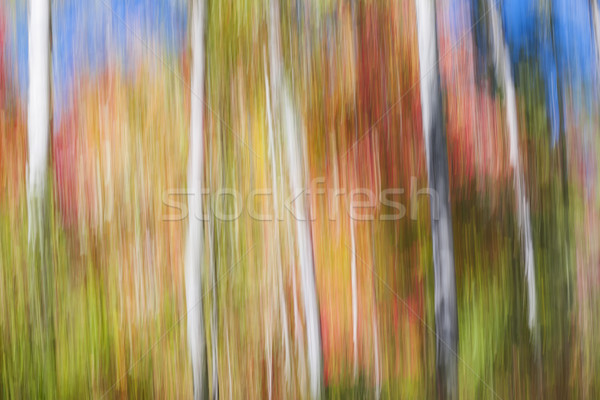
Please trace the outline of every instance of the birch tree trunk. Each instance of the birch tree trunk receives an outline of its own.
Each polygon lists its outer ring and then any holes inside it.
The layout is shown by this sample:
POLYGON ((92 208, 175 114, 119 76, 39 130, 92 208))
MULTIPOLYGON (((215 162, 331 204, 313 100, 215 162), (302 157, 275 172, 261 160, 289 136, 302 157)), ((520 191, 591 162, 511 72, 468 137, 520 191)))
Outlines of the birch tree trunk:
POLYGON ((188 169, 189 219, 185 265, 185 277, 187 312, 187 328, 192 364, 194 391, 194 399, 208 399, 208 389, 207 362, 202 290, 202 269, 204 237, 202 214, 202 198, 201 194, 203 170, 203 105, 205 70, 205 5, 204 0, 192 0, 191 11, 191 44, 192 50, 191 93, 191 112, 188 169))
POLYGON ((50 0, 30 0, 29 7, 29 45, 28 49, 29 65, 28 120, 28 168, 27 175, 28 225, 28 239, 30 247, 43 258, 43 225, 44 221, 43 202, 45 197, 48 156, 48 148, 50 125, 50 8, 50 0))
MULTIPOLYGON (((322 382, 322 364, 321 345, 320 316, 314 270, 312 240, 308 216, 308 209, 304 198, 300 196, 295 200, 296 236, 298 248, 302 297, 305 316, 310 387, 311 398, 320 398, 322 382)), ((302 176, 301 148, 302 144, 295 126, 298 122, 288 93, 284 89, 283 100, 283 115, 287 155, 289 161, 290 187, 294 195, 299 194, 306 186, 302 176)))
MULTIPOLYGON (((302 172, 305 170, 303 161, 304 145, 302 138, 303 128, 284 78, 281 48, 279 17, 279 5, 278 0, 272 0, 270 10, 269 35, 270 68, 271 78, 271 96, 278 126, 285 138, 285 152, 287 159, 289 185, 293 197, 302 192, 307 186, 302 172)), ((298 247, 301 287, 305 318, 308 357, 310 396, 314 398, 320 398, 322 387, 322 366, 320 316, 314 270, 312 240, 308 216, 308 209, 304 197, 301 195, 296 198, 292 206, 295 212, 287 217, 295 218, 296 232, 296 238, 298 247)))
POLYGON ((513 168, 515 193, 518 219, 521 235, 525 268, 525 274, 528 290, 528 326, 536 341, 536 294, 534 257, 530 223, 529 204, 526 192, 524 177, 520 162, 520 156, 518 140, 518 128, 515 90, 507 45, 505 44, 501 20, 494 0, 489 0, 489 11, 491 26, 491 36, 497 79, 505 90, 506 114, 509 136, 510 164, 513 168))
POLYGON ((29 295, 29 338, 40 363, 34 363, 34 374, 45 377, 42 382, 34 387, 29 397, 54 396, 57 388, 55 361, 55 339, 53 309, 54 287, 48 243, 46 213, 46 185, 51 119, 51 9, 49 0, 30 0, 28 22, 28 59, 29 77, 28 100, 28 155, 26 179, 28 218, 28 245, 31 258, 28 268, 30 290, 29 295))
POLYGON ((600 13, 598 4, 598 0, 590 0, 590 7, 592 24, 592 28, 596 46, 597 65, 600 65, 600 13))
POLYGON ((416 6, 420 68, 420 82, 424 141, 426 148, 427 164, 429 185, 435 195, 430 196, 431 206, 431 221, 433 241, 433 253, 435 284, 436 357, 437 382, 438 396, 442 398, 458 399, 457 354, 458 332, 455 278, 453 251, 453 239, 448 176, 447 146, 442 106, 438 60, 435 0, 415 0, 416 6))
POLYGON ((283 282, 283 269, 281 249, 279 219, 280 211, 279 203, 278 176, 277 160, 280 160, 280 145, 278 141, 275 147, 274 131, 269 90, 269 81, 266 69, 266 56, 265 58, 265 85, 268 133, 271 168, 271 174, 273 197, 273 209, 274 213, 273 224, 273 240, 275 244, 275 256, 278 292, 279 309, 281 318, 283 341, 285 354, 284 369, 284 377, 288 385, 291 373, 290 358, 291 350, 290 352, 289 326, 287 312, 287 308, 285 300, 283 282))

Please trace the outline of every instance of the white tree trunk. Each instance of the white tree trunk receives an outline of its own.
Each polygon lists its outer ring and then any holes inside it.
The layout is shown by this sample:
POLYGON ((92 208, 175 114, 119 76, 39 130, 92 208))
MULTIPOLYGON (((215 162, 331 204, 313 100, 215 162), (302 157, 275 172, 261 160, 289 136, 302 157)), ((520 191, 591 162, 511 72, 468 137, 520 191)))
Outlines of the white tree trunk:
POLYGON ((415 0, 416 6, 420 68, 420 82, 424 141, 426 147, 427 165, 429 185, 435 195, 430 196, 431 206, 431 218, 435 287, 436 356, 438 396, 442 398, 458 399, 457 354, 458 332, 455 278, 453 251, 453 240, 448 173, 447 150, 438 65, 435 0, 415 0))
MULTIPOLYGON (((306 183, 303 176, 304 166, 303 160, 304 144, 301 136, 305 131, 295 108, 285 80, 283 76, 283 63, 280 44, 279 9, 278 0, 272 0, 270 12, 269 43, 272 100, 278 117, 279 125, 285 138, 285 144, 288 169, 289 186, 291 190, 292 196, 296 196, 306 188, 306 183)), ((312 398, 320 398, 322 387, 322 367, 320 317, 314 270, 312 240, 308 215, 308 208, 304 198, 301 194, 296 199, 292 205, 295 212, 287 217, 298 216, 295 220, 299 260, 301 287, 305 316, 310 387, 310 394, 312 398)))
POLYGON ((277 182, 278 178, 277 160, 280 149, 279 144, 275 146, 273 122, 269 89, 269 81, 265 64, 265 83, 269 147, 271 166, 271 171, 273 198, 274 221, 273 234, 273 239, 276 248, 275 251, 278 292, 278 297, 282 327, 282 331, 285 355, 284 366, 284 378, 289 385, 291 373, 290 357, 290 340, 289 338, 287 308, 285 300, 283 284, 283 266, 281 260, 281 245, 279 237, 280 232, 279 227, 279 217, 280 213, 279 204, 279 194, 277 182))
POLYGON ((28 224, 28 244, 42 253, 43 249, 42 231, 43 227, 43 200, 45 196, 45 188, 48 158, 48 148, 50 125, 50 0, 30 0, 29 7, 29 46, 28 50, 29 64, 28 122, 28 169, 27 176, 28 224))
POLYGON ((518 139, 518 130, 516 100, 515 90, 507 45, 505 44, 501 20, 494 0, 489 0, 492 40, 497 77, 505 90, 506 114, 508 128, 510 149, 510 161, 514 174, 514 183, 518 220, 521 233, 521 237, 525 267, 525 273, 528 289, 528 322, 531 333, 535 333, 536 315, 536 301, 535 268, 529 210, 529 204, 526 193, 524 176, 521 168, 518 139))
MULTIPOLYGON (((52 373, 48 374, 47 368, 55 364, 53 310, 52 304, 54 287, 52 277, 51 259, 45 245, 50 241, 45 237, 46 225, 46 186, 50 129, 51 123, 51 99, 50 95, 51 83, 51 9, 49 0, 30 0, 28 22, 29 43, 28 51, 29 73, 28 104, 28 155, 26 179, 28 218, 28 244, 31 261, 29 282, 31 289, 36 288, 40 290, 31 290, 29 295, 30 321, 34 350, 41 364, 35 366, 35 373, 44 375, 44 385, 38 387, 45 393, 56 392, 56 374, 52 373)), ((43 392, 37 392, 38 397, 43 392)))
MULTIPOLYGON (((295 201, 296 229, 296 237, 298 248, 301 284, 302 296, 304 305, 307 341, 311 396, 315 398, 320 398, 322 369, 320 318, 318 299, 314 271, 312 241, 309 222, 308 209, 303 196, 299 196, 295 201)), ((291 192, 295 195, 303 191, 306 186, 302 178, 301 143, 296 127, 297 121, 287 90, 284 90, 283 99, 284 132, 285 130, 287 156, 289 163, 290 186, 291 192)))
POLYGON ((200 193, 202 187, 203 165, 203 105, 205 70, 205 5, 203 0, 193 0, 191 10, 191 36, 192 58, 191 85, 191 110, 188 173, 189 217, 185 266, 185 276, 188 338, 192 362, 194 393, 194 399, 208 399, 208 385, 205 328, 204 323, 202 289, 202 269, 204 237, 202 215, 202 197, 200 193))
POLYGON ((600 67, 600 13, 598 4, 598 0, 590 0, 591 15, 592 23, 592 28, 595 40, 596 48, 597 62, 600 67))

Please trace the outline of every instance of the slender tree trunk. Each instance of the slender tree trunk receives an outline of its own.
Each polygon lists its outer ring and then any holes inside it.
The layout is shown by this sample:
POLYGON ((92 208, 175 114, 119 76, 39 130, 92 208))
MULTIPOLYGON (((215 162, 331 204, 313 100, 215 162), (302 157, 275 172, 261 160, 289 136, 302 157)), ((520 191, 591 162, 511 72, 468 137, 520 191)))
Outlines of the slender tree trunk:
POLYGON ((50 10, 50 0, 30 0, 29 9, 29 84, 28 107, 28 154, 27 193, 29 218, 28 223, 28 238, 29 244, 36 252, 43 253, 43 230, 44 218, 43 205, 46 188, 46 178, 48 159, 48 147, 50 127, 50 10))
POLYGON ((191 85, 191 113, 188 170, 189 219, 185 266, 185 272, 188 337, 192 362, 194 393, 194 399, 208 399, 208 383, 206 345, 202 291, 202 270, 204 237, 202 215, 202 198, 201 194, 203 169, 203 105, 205 70, 205 5, 204 0, 192 0, 191 13, 191 36, 192 58, 191 85))
MULTIPOLYGON (((308 218, 308 208, 301 195, 296 201, 296 236, 298 248, 302 297, 304 305, 310 384, 310 390, 312 398, 320 397, 322 386, 322 364, 321 345, 320 316, 314 270, 312 240, 308 218)), ((287 156, 289 160, 290 186, 293 194, 297 194, 304 190, 305 184, 302 178, 302 166, 300 148, 301 144, 298 135, 293 126, 296 122, 289 94, 285 93, 284 98, 284 114, 287 156)))
POLYGON ((275 245, 275 252, 278 293, 278 297, 282 328, 283 341, 285 354, 284 367, 284 374, 285 380, 289 383, 291 374, 290 357, 290 351, 289 326, 287 312, 287 308, 284 294, 283 279, 283 268, 281 252, 279 217, 280 212, 279 205, 279 192, 277 183, 278 177, 277 161, 280 149, 279 144, 275 146, 273 122, 269 89, 269 81, 266 69, 266 56, 265 58, 265 82, 269 147, 270 156, 274 214, 273 238, 275 245))
POLYGON ((510 164, 513 169, 517 212, 522 244, 525 267, 525 274, 528 290, 528 322, 530 330, 535 340, 537 340, 536 318, 536 293, 534 256, 531 232, 529 208, 529 204, 526 192, 525 181, 520 162, 516 100, 515 90, 508 49, 504 41, 502 23, 494 0, 489 0, 489 11, 491 26, 491 37, 497 76, 505 91, 506 110, 510 149, 510 164))
MULTIPOLYGON (((564 219, 564 220, 568 228, 568 212, 569 204, 568 181, 567 148, 564 111, 563 102, 563 89, 561 76, 559 66, 558 51, 556 46, 553 9, 551 2, 550 21, 550 28, 553 52, 556 68, 556 76, 557 98, 559 117, 559 144, 561 171, 564 219)), ((566 237, 567 247, 567 252, 569 249, 569 236, 567 233, 566 237)))
POLYGON ((596 46, 597 65, 600 65, 600 13, 598 4, 598 0, 590 0, 590 11, 592 23, 592 28, 596 46))
POLYGON ((30 0, 28 24, 29 40, 28 47, 29 69, 28 116, 28 155, 26 184, 27 190, 28 224, 28 244, 30 256, 29 272, 30 294, 29 312, 31 332, 29 334, 37 356, 42 362, 35 365, 35 373, 46 378, 38 385, 34 385, 34 392, 28 394, 33 397, 44 395, 52 397, 56 392, 56 379, 54 346, 53 295, 54 290, 51 258, 49 252, 46 215, 46 188, 49 142, 51 122, 51 10, 50 0, 30 0))
MULTIPOLYGON (((563 86, 561 71, 559 67, 559 54, 555 39, 554 0, 550 3, 549 20, 553 54, 556 66, 556 78, 557 98, 559 114, 558 145, 558 149, 560 153, 560 162, 563 205, 563 223, 565 228, 564 235, 561 239, 564 251, 564 279, 561 279, 560 274, 554 275, 554 280, 557 284, 557 292, 555 298, 564 302, 567 310, 556 310, 562 317, 564 311, 569 315, 572 311, 571 285, 570 266, 571 256, 569 212, 569 199, 568 176, 566 123, 565 125, 563 86)), ((558 329, 553 331, 561 337, 565 338, 558 353, 559 359, 562 364, 563 371, 569 371, 570 365, 572 346, 571 336, 569 332, 571 328, 571 324, 569 320, 565 318, 558 318, 559 323, 558 329)), ((558 387, 566 391, 556 393, 559 395, 567 396, 566 386, 561 385, 558 387)))
POLYGON ((435 284, 436 357, 438 398, 458 399, 457 353, 458 332, 452 224, 449 192, 447 150, 438 64, 435 0, 415 0, 416 6, 420 68, 420 81, 424 140, 426 149, 429 185, 435 194, 431 196, 431 221, 433 241, 433 253, 435 284))
MULTIPOLYGON (((271 84, 271 96, 279 125, 285 138, 285 152, 288 164, 289 186, 293 196, 297 195, 305 189, 306 183, 303 176, 304 166, 303 160, 304 150, 304 143, 302 139, 303 127, 296 110, 284 77, 281 49, 278 0, 272 0, 270 12, 269 42, 271 84)), ((317 291, 314 270, 312 240, 308 215, 308 208, 304 198, 301 194, 295 200, 293 204, 295 211, 291 217, 295 219, 300 271, 300 284, 305 316, 308 357, 310 394, 312 398, 320 397, 322 389, 322 365, 320 319, 317 291)))

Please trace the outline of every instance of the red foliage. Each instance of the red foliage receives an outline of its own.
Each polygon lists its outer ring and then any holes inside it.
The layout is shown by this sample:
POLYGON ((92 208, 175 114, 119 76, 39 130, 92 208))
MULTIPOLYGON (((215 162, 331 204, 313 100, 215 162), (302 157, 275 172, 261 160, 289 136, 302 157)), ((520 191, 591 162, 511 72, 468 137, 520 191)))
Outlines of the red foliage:
POLYGON ((474 182, 476 176, 499 179, 510 171, 505 167, 508 163, 508 156, 505 152, 504 145, 506 136, 502 131, 502 118, 496 103, 485 87, 479 87, 475 82, 474 51, 471 36, 469 32, 469 13, 468 9, 450 10, 450 5, 444 4, 438 18, 440 29, 438 34, 440 61, 440 77, 446 101, 446 125, 450 180, 453 188, 468 187, 474 182))
POLYGON ((59 128, 52 137, 52 146, 53 164, 55 171, 54 191, 58 207, 62 216, 64 225, 68 227, 76 224, 78 213, 77 197, 78 179, 76 164, 77 160, 77 124, 75 118, 77 111, 72 110, 63 114, 59 128))

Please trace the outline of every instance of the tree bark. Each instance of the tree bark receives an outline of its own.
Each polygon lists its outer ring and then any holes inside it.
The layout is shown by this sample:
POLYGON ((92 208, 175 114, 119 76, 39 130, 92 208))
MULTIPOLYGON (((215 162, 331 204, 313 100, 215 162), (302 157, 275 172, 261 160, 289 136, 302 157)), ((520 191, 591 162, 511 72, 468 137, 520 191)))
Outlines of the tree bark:
POLYGON ((497 78, 505 91, 506 113, 509 137, 510 151, 510 164, 513 169, 517 212, 522 244, 525 267, 525 275, 528 288, 528 322, 530 330, 535 340, 537 339, 536 320, 536 293, 534 256, 531 232, 529 208, 529 203, 526 192, 524 175, 521 167, 518 137, 518 130, 516 100, 514 82, 510 62, 508 48, 504 41, 502 23, 494 0, 489 0, 489 11, 491 26, 491 37, 497 78))
POLYGON ((203 105, 205 70, 205 5, 204 0, 192 0, 191 11, 191 44, 192 50, 190 139, 189 144, 188 175, 189 212, 189 219, 185 265, 185 277, 187 312, 187 322, 188 338, 192 362, 194 393, 194 399, 208 399, 208 385, 207 362, 202 290, 202 271, 204 236, 202 216, 202 197, 200 192, 202 188, 203 164, 203 105))
POLYGON ((598 4, 598 0, 590 0, 590 8, 591 12, 592 28, 595 40, 596 48, 597 61, 597 65, 600 65, 600 13, 598 4))
POLYGON ((42 374, 45 378, 43 384, 37 385, 29 395, 35 397, 44 394, 52 396, 56 391, 55 350, 55 339, 53 309, 54 288, 52 272, 53 271, 48 237, 46 187, 49 143, 51 128, 51 10, 49 0, 30 0, 28 22, 28 59, 29 77, 28 100, 28 155, 26 179, 28 217, 28 243, 30 259, 29 268, 29 323, 31 328, 30 339, 37 355, 41 362, 35 365, 35 374, 42 374))
POLYGON ((43 253, 43 227, 44 219, 43 204, 46 188, 46 179, 48 159, 48 147, 50 127, 50 6, 49 0, 30 0, 29 9, 29 45, 28 49, 29 65, 28 126, 28 168, 27 175, 28 223, 28 238, 29 244, 36 252, 43 253))
MULTIPOLYGON (((303 192, 306 186, 305 178, 302 173, 305 169, 303 159, 304 152, 303 127, 284 78, 281 50, 279 15, 279 0, 272 0, 270 10, 269 35, 270 68, 271 78, 271 97, 279 129, 283 130, 288 171, 289 185, 293 197, 303 192)), ((299 195, 293 203, 294 212, 287 217, 295 218, 300 272, 300 284, 305 316, 309 374, 310 397, 319 398, 322 392, 322 367, 320 315, 314 269, 312 242, 307 205, 303 196, 299 195)))
POLYGON ((449 188, 447 146, 443 115, 438 60, 435 0, 415 0, 416 6, 420 68, 420 82, 424 141, 426 150, 429 185, 435 192, 430 198, 431 204, 431 222, 433 241, 433 253, 435 284, 436 357, 437 383, 438 397, 454 399, 458 398, 457 352, 458 338, 458 329, 455 278, 453 251, 453 238, 449 188))
POLYGON ((291 372, 290 359, 291 358, 288 317, 283 284, 283 269, 281 249, 279 219, 280 211, 279 204, 278 175, 277 160, 280 160, 280 147, 279 142, 275 145, 274 131, 269 88, 270 88, 265 57, 265 85, 268 133, 271 168, 271 174, 273 197, 273 209, 274 213, 273 224, 273 240, 275 244, 275 254, 278 291, 278 296, 279 308, 281 320, 283 341, 285 354, 284 369, 284 377, 286 382, 290 381, 291 372))

